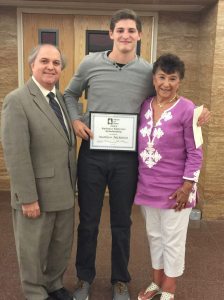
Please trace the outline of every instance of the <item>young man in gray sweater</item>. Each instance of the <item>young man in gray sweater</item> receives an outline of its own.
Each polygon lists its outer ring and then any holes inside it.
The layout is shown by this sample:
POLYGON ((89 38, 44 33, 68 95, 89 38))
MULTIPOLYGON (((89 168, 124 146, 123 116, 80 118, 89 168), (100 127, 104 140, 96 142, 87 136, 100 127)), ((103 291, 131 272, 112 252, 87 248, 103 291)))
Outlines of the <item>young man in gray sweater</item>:
POLYGON ((74 294, 74 300, 88 300, 90 287, 95 275, 95 264, 98 230, 106 185, 108 187, 110 198, 110 216, 112 239, 112 268, 111 281, 113 288, 113 300, 129 300, 130 296, 128 291, 127 284, 130 280, 128 265, 130 249, 130 241, 131 211, 136 188, 137 176, 137 152, 90 150, 90 140, 94 136, 89 127, 89 112, 126 113, 139 113, 142 101, 148 96, 153 94, 152 77, 152 65, 136 55, 136 46, 141 37, 141 22, 138 16, 131 10, 125 9, 117 12, 112 16, 110 27, 110 37, 113 41, 113 50, 87 55, 82 62, 74 76, 71 80, 64 94, 66 105, 70 115, 76 135, 82 138, 78 161, 78 199, 80 210, 80 223, 78 229, 78 239, 76 265, 79 282, 74 294), (84 90, 88 92, 88 103, 87 112, 83 115, 79 115, 78 108, 78 101, 84 90))

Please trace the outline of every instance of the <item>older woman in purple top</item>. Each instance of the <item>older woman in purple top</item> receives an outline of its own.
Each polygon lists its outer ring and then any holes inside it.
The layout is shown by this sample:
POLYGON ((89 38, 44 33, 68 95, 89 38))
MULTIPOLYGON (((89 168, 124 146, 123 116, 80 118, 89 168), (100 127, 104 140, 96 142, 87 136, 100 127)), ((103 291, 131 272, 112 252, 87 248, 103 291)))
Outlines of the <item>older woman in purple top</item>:
POLYGON ((196 187, 202 162, 202 150, 195 147, 193 132, 193 116, 195 105, 189 100, 177 94, 180 83, 184 76, 185 69, 184 64, 177 56, 170 54, 164 54, 153 64, 153 81, 157 96, 146 99, 142 105, 140 116, 139 136, 138 140, 139 146, 139 174, 135 204, 141 206, 146 223, 146 227, 150 248, 153 273, 153 282, 138 294, 138 300, 148 300, 161 293, 161 300, 173 300, 176 287, 176 278, 183 274, 184 266, 186 236, 190 213, 196 202, 196 187))

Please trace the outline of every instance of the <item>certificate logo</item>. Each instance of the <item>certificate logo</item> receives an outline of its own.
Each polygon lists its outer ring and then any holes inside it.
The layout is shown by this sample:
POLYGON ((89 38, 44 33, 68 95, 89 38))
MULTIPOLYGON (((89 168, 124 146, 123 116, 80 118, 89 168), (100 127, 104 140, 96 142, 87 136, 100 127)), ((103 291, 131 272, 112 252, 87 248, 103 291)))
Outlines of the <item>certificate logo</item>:
POLYGON ((113 118, 108 118, 107 123, 108 124, 110 125, 113 124, 113 118))

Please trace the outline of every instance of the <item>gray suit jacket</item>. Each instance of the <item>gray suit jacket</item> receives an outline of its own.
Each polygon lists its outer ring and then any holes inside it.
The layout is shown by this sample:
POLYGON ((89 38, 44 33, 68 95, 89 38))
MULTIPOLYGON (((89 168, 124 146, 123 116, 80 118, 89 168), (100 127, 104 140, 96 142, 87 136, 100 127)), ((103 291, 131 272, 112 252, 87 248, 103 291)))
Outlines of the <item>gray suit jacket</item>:
POLYGON ((41 211, 55 211, 69 209, 74 205, 74 192, 76 171, 75 168, 75 140, 68 115, 61 95, 57 90, 57 96, 69 125, 69 140, 67 137, 58 119, 38 87, 31 78, 23 87, 16 90, 7 95, 3 103, 2 116, 2 141, 6 165, 10 176, 11 188, 11 203, 13 208, 17 209, 21 209, 21 204, 32 203, 38 199, 41 211))

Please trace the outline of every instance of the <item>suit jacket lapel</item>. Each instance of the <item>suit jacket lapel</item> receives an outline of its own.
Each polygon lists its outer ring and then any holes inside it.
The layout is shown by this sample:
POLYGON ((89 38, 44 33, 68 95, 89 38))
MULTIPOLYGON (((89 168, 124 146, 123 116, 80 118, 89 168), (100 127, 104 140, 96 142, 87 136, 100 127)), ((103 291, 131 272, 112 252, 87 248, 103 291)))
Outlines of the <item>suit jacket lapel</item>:
MULTIPOLYGON (((59 132, 63 137, 69 143, 68 139, 57 117, 47 102, 45 98, 40 90, 37 86, 33 81, 31 78, 27 83, 28 88, 31 94, 32 96, 33 94, 33 100, 42 112, 49 120, 59 132)), ((57 96, 58 98, 58 93, 57 96)))

